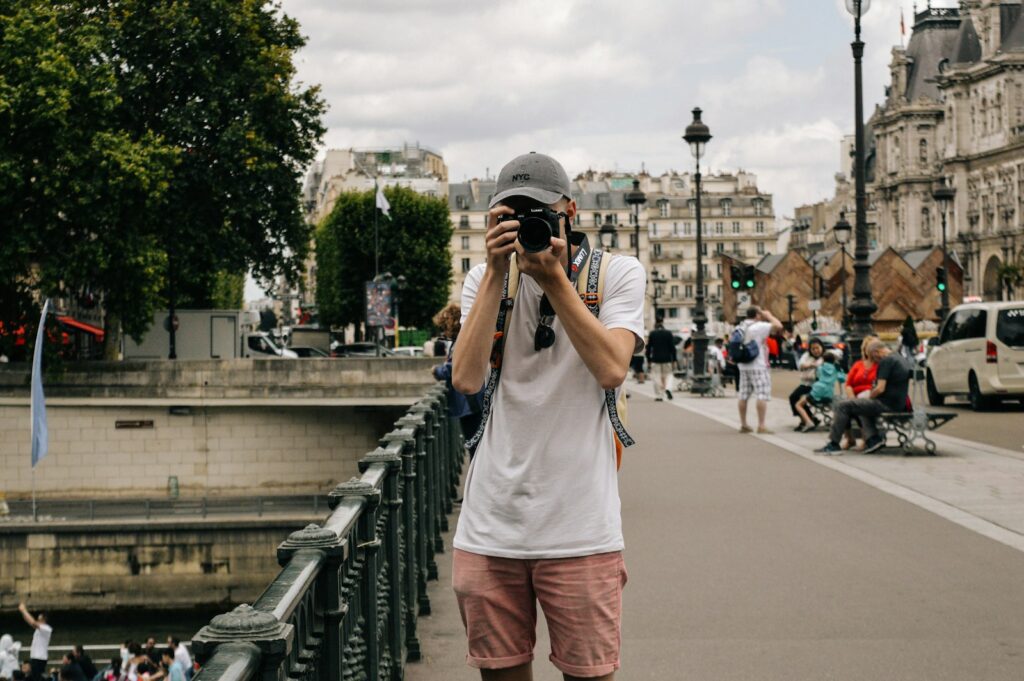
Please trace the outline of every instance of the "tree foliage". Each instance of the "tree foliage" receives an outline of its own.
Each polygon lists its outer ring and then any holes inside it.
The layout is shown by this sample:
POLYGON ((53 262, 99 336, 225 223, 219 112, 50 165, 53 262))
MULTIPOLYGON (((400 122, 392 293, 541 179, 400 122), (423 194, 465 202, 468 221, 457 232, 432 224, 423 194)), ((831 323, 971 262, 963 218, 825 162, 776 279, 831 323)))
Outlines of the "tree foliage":
MULTIPOLYGON (((407 288, 401 293, 400 322, 408 326, 428 326, 433 315, 447 303, 451 282, 450 242, 452 231, 447 202, 443 199, 422 195, 408 188, 388 187, 384 192, 390 204, 390 218, 379 215, 380 271, 407 277, 407 288)), ((319 225, 316 232, 316 297, 321 323, 337 327, 365 321, 365 282, 374 279, 374 224, 375 200, 374 191, 348 192, 340 195, 332 211, 319 225)))
POLYGON ((60 3, 24 0, 0 5, 0 234, 0 322, 32 306, 25 297, 34 290, 50 296, 86 288, 101 293, 104 310, 120 319, 127 333, 141 335, 157 307, 166 304, 171 275, 180 306, 211 306, 249 270, 263 280, 282 274, 296 280, 308 251, 310 232, 302 217, 299 194, 302 169, 312 160, 323 131, 321 118, 325 108, 317 89, 296 83, 292 56, 304 43, 297 23, 265 0, 73 0, 60 3))

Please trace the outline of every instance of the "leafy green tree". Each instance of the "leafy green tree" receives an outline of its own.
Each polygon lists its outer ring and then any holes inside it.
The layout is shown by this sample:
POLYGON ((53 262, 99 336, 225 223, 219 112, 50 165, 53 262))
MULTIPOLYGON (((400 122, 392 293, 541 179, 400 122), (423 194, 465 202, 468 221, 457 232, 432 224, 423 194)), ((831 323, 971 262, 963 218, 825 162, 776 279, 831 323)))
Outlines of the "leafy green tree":
POLYGON ((323 131, 321 120, 325 107, 317 89, 295 82, 294 53, 305 43, 296 22, 282 13, 279 4, 262 0, 25 0, 0 4, 0 234, 0 307, 23 316, 31 293, 66 294, 85 288, 101 292, 103 308, 133 336, 141 335, 173 289, 179 306, 209 307, 223 291, 223 273, 252 272, 263 280, 282 274, 297 280, 309 248, 310 231, 302 216, 299 193, 302 169, 312 160, 323 131))
POLYGON ((241 309, 244 303, 245 275, 225 272, 218 272, 215 278, 214 287, 211 298, 211 308, 216 309, 241 309))
MULTIPOLYGON (((400 304, 401 324, 411 326, 428 326, 433 315, 447 303, 452 279, 450 245, 452 230, 446 199, 422 195, 408 188, 388 187, 384 192, 390 204, 390 217, 378 216, 381 271, 406 276, 407 284, 400 304)), ((317 289, 316 297, 321 323, 335 327, 365 321, 365 282, 374 279, 374 222, 375 202, 374 191, 364 192, 348 192, 340 195, 332 211, 319 225, 316 232, 317 289)))

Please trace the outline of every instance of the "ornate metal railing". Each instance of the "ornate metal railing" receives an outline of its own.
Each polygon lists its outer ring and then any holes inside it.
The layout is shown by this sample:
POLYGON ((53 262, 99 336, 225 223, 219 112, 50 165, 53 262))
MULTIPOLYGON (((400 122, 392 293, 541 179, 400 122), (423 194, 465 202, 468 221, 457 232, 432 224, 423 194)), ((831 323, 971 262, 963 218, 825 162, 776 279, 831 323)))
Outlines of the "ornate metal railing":
POLYGON ((322 526, 311 525, 290 535, 276 550, 281 572, 252 605, 243 605, 215 617, 192 638, 193 651, 202 667, 195 681, 379 681, 403 679, 405 662, 421 658, 416 618, 431 611, 426 582, 438 579, 434 555, 443 551, 442 532, 447 530, 465 451, 457 420, 448 417, 444 385, 440 384, 407 411, 375 450, 359 461, 361 476, 338 485, 327 497, 332 513, 322 526))

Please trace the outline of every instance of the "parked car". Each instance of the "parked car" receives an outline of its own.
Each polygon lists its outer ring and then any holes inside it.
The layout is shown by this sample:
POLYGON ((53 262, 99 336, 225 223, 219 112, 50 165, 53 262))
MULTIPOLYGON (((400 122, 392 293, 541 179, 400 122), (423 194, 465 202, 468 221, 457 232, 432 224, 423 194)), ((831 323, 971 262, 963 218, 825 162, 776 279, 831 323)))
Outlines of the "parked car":
POLYGON ((420 357, 424 356, 424 351, 422 346, 402 346, 394 349, 394 354, 401 356, 420 357))
POLYGON ((379 346, 372 342, 359 342, 340 345, 335 346, 335 348, 332 352, 332 356, 337 357, 363 357, 392 356, 396 353, 391 349, 383 346, 379 346))
POLYGON ((300 358, 330 358, 330 354, 316 347, 304 346, 293 346, 288 349, 295 353, 300 358))
POLYGON ((926 363, 927 390, 929 402, 932 406, 941 406, 948 395, 967 395, 973 410, 983 410, 1005 399, 1024 400, 1024 301, 1009 302, 969 303, 955 307, 943 324, 938 337, 929 342, 930 351, 926 363))

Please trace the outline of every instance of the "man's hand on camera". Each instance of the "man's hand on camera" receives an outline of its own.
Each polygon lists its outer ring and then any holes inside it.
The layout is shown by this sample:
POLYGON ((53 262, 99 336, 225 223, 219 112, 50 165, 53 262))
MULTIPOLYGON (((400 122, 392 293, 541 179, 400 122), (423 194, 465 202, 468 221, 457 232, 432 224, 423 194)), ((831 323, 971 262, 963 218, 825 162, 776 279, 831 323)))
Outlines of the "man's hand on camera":
POLYGON ((518 241, 513 244, 517 254, 517 263, 520 271, 532 277, 545 291, 554 282, 566 279, 565 266, 562 259, 566 246, 566 240, 552 237, 551 242, 551 248, 537 253, 527 253, 518 241))
POLYGON ((511 215, 515 212, 509 207, 500 204, 489 211, 486 236, 487 267, 489 271, 502 276, 509 271, 509 257, 515 250, 515 245, 519 227, 519 222, 514 220, 508 220, 499 223, 498 218, 503 215, 511 215))

